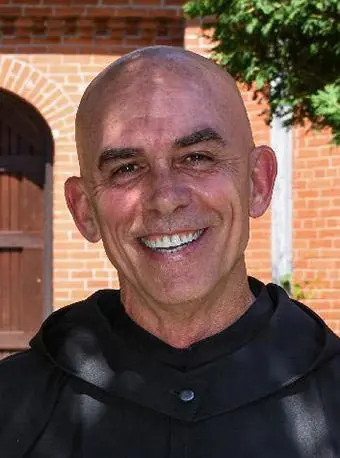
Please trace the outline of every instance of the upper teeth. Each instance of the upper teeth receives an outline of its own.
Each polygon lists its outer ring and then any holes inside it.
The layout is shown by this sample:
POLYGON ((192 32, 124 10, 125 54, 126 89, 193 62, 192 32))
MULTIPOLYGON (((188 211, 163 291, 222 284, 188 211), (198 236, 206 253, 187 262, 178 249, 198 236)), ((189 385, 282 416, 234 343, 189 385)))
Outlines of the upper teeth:
POLYGON ((158 237, 151 240, 147 238, 141 238, 141 240, 144 244, 150 248, 155 249, 165 249, 174 248, 191 242, 195 240, 200 236, 203 231, 199 229, 198 231, 192 232, 169 235, 163 235, 158 237))

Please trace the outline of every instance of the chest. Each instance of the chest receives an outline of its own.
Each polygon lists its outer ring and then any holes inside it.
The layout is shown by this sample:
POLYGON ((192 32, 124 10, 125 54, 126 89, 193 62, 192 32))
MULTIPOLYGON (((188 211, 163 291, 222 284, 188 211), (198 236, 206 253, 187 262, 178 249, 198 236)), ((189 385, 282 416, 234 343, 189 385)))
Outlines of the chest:
POLYGON ((301 392, 293 390, 255 402, 238 409, 197 421, 182 421, 123 399, 112 397, 111 401, 103 402, 87 394, 64 393, 58 404, 50 421, 28 458, 38 458, 45 456, 52 458, 212 458, 332 458, 340 456, 338 446, 334 444, 334 434, 330 429, 320 401, 314 390, 310 388, 301 392))

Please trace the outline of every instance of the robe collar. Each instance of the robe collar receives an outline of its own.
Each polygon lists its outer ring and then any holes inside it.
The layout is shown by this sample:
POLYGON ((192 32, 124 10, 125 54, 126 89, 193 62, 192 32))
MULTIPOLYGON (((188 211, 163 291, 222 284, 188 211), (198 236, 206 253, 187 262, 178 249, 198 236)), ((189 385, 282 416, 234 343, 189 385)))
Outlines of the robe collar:
POLYGON ((55 313, 46 321, 38 335, 32 342, 32 347, 46 353, 55 366, 73 378, 83 381, 84 387, 91 385, 97 389, 101 399, 112 404, 117 396, 171 417, 188 422, 196 422, 236 409, 270 395, 306 376, 316 367, 340 351, 339 339, 328 329, 321 319, 305 306, 291 300, 282 288, 272 284, 266 286, 251 278, 250 284, 257 297, 250 309, 230 328, 195 345, 182 355, 146 332, 133 323, 128 323, 137 333, 132 339, 128 338, 129 333, 115 331, 115 325, 105 311, 107 305, 121 307, 119 292, 110 290, 99 291, 83 302, 63 309, 55 313), (180 363, 177 367, 176 359, 185 359, 185 371, 180 363))

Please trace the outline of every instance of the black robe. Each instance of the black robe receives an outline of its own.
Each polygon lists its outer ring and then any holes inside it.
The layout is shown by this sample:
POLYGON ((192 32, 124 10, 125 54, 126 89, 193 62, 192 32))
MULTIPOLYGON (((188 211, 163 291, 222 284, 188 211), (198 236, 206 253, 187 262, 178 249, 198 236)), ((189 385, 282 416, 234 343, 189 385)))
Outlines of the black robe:
POLYGON ((250 278, 250 285, 257 298, 248 311, 233 325, 227 329, 184 350, 175 349, 149 334, 127 317, 121 304, 118 291, 99 291, 86 300, 55 312, 47 319, 31 344, 31 349, 8 358, 0 364, 0 458, 308 458, 340 458, 340 341, 314 313, 302 304, 292 301, 280 287, 270 284, 266 286, 250 278))

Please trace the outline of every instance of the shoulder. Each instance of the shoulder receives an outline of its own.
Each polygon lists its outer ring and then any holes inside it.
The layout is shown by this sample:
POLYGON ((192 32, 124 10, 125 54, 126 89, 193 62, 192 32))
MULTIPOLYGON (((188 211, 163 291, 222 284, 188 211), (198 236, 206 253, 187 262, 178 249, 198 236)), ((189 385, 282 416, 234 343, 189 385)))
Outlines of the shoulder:
POLYGON ((331 393, 335 394, 334 393, 334 388, 339 394, 339 400, 340 398, 340 354, 336 354, 331 358, 327 361, 326 361, 316 369, 318 379, 320 387, 327 387, 327 390, 332 388, 331 393))
POLYGON ((48 358, 31 350, 27 350, 13 355, 6 358, 0 362, 0 394, 4 394, 6 392, 8 394, 17 392, 21 394, 24 390, 26 397, 30 390, 37 391, 38 387, 43 387, 46 383, 51 384, 55 383, 51 378, 52 372, 54 376, 56 376, 55 372, 59 372, 48 359, 48 358))
POLYGON ((12 375, 15 375, 17 371, 24 367, 27 368, 41 369, 43 367, 41 358, 30 350, 22 351, 23 352, 16 353, 0 361, 0 390, 2 385, 5 380, 12 375))
POLYGON ((0 450, 7 450, 6 458, 19 458, 23 455, 44 427, 53 409, 65 379, 62 373, 49 362, 47 358, 30 350, 8 357, 0 362, 0 450))

